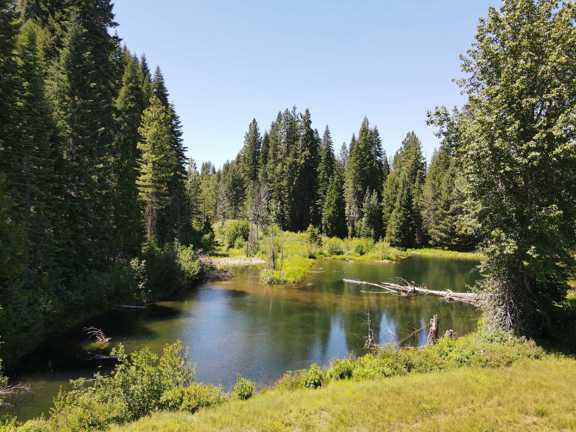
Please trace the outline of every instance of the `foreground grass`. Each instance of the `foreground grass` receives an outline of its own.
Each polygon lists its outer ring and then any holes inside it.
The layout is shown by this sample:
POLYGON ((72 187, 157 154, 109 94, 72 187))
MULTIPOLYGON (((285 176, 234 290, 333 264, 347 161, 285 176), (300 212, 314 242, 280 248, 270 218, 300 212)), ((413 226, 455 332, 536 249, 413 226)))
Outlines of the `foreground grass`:
POLYGON ((321 390, 273 391, 257 396, 248 402, 233 402, 203 411, 196 415, 159 413, 124 427, 112 428, 113 432, 131 432, 238 431, 283 431, 306 430, 343 431, 355 430, 368 431, 392 430, 399 431, 435 431, 444 430, 473 431, 556 431, 576 429, 576 360, 548 358, 544 360, 523 360, 509 368, 489 369, 466 368, 434 374, 413 375, 366 382, 340 382, 321 390))

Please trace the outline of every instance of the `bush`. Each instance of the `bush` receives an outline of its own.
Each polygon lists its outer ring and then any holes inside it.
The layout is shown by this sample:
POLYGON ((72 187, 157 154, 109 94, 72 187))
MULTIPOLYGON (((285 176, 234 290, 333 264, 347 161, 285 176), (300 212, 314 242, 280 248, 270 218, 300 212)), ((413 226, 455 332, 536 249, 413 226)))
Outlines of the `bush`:
POLYGON ((322 369, 318 365, 314 364, 303 374, 303 384, 305 388, 315 389, 321 387, 324 381, 324 374, 322 369))
POLYGON ((51 428, 56 431, 69 432, 79 432, 106 429, 111 423, 122 423, 135 420, 162 408, 162 398, 166 393, 176 389, 190 386, 193 381, 193 371, 184 355, 181 342, 165 347, 161 356, 152 353, 147 349, 137 351, 128 356, 121 345, 112 351, 112 355, 118 359, 118 363, 110 375, 96 374, 91 381, 83 379, 74 381, 72 391, 62 392, 56 397, 49 421, 51 428))
POLYGON ((360 380, 373 379, 396 376, 408 374, 409 370, 406 364, 397 352, 383 352, 376 354, 367 354, 359 359, 354 369, 354 378, 360 380))
POLYGON ((241 240, 245 243, 248 239, 250 229, 248 221, 244 220, 232 220, 227 222, 224 231, 224 236, 225 244, 226 248, 231 248, 235 247, 237 240, 241 240))
POLYGON ((200 261, 194 251, 192 246, 177 245, 177 254, 178 264, 181 270, 184 284, 188 286, 199 280, 202 269, 200 261))
POLYGON ((212 385, 196 384, 192 384, 186 387, 178 387, 167 390, 162 396, 160 402, 163 409, 167 410, 188 412, 193 414, 200 409, 216 405, 225 401, 226 397, 220 388, 212 385))
MULTIPOLYGON (((149 300, 155 300, 169 297, 177 292, 189 287, 192 284, 200 279, 202 267, 200 261, 194 251, 192 246, 187 246, 181 245, 177 244, 167 244, 162 247, 152 244, 147 245, 143 255, 145 261, 138 263, 134 263, 138 266, 143 264, 145 269, 145 277, 140 279, 145 281, 145 286, 138 291, 146 294, 149 300)), ((139 273, 143 271, 137 268, 139 273)))
POLYGON ((337 256, 342 255, 344 254, 344 250, 343 245, 344 244, 343 240, 335 238, 331 238, 326 241, 325 246, 325 250, 327 255, 330 256, 337 256))
POLYGON ((281 378, 277 381, 274 387, 280 389, 291 391, 292 390, 301 389, 304 385, 304 375, 306 372, 304 369, 299 371, 289 371, 283 374, 281 378))
POLYGON ((238 375, 236 382, 233 387, 232 392, 232 396, 240 400, 248 400, 254 395, 256 388, 255 384, 251 381, 238 375))
POLYGON ((351 359, 335 359, 331 364, 326 374, 328 379, 329 380, 333 381, 349 379, 353 377, 354 361, 351 359))
POLYGON ((319 228, 312 226, 314 225, 309 225, 306 231, 307 240, 310 245, 320 247, 322 246, 322 238, 321 233, 319 228))
POLYGON ((360 256, 362 256, 366 254, 367 253, 366 246, 363 244, 357 244, 354 248, 354 253, 360 256))

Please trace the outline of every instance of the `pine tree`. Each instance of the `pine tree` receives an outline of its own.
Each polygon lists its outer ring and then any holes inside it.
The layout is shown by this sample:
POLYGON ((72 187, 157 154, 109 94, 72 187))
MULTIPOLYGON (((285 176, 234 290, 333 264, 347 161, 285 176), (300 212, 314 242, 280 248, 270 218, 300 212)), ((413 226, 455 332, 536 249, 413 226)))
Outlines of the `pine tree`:
POLYGON ((114 198, 115 241, 117 253, 126 257, 135 256, 138 252, 143 240, 143 230, 137 229, 141 226, 142 216, 142 210, 138 198, 138 189, 136 182, 138 175, 138 165, 139 155, 138 144, 141 140, 139 129, 141 118, 147 103, 146 103, 139 76, 138 65, 135 59, 129 52, 125 51, 124 56, 124 71, 121 88, 115 102, 116 112, 115 156, 114 160, 115 180, 116 184, 114 198))
POLYGON ((261 138, 257 122, 254 118, 250 124, 247 132, 244 138, 244 145, 241 151, 240 158, 241 159, 242 171, 248 185, 251 185, 258 180, 259 167, 261 143, 261 138))
POLYGON ((158 66, 155 72, 152 84, 152 90, 154 94, 167 109, 170 115, 171 140, 173 149, 176 156, 176 162, 170 183, 169 190, 170 201, 168 205, 162 209, 159 215, 159 219, 158 236, 161 243, 169 242, 175 240, 185 243, 189 243, 191 239, 191 219, 188 212, 189 206, 186 200, 185 184, 187 163, 186 150, 183 144, 181 123, 173 105, 170 101, 168 91, 162 74, 158 66))
POLYGON ((318 168, 318 194, 319 208, 323 209, 324 198, 335 172, 336 166, 336 162, 334 154, 332 138, 328 126, 326 126, 322 140, 322 143, 320 149, 320 160, 318 168))
MULTIPOLYGON (((370 128, 368 120, 365 118, 362 123, 357 140, 354 135, 350 145, 350 149, 346 169, 346 210, 349 235, 357 235, 359 227, 358 225, 362 216, 362 203, 368 190, 376 192, 378 199, 380 199, 381 192, 385 174, 384 169, 384 155, 378 130, 370 128)), ((379 231, 378 236, 383 235, 379 231)))
POLYGON ((322 230, 324 234, 331 237, 334 236, 344 238, 347 232, 346 225, 344 194, 344 186, 342 176, 339 170, 335 170, 326 192, 322 213, 322 230))
POLYGON ((362 206, 362 218, 359 225, 359 235, 363 237, 368 237, 377 240, 381 235, 382 231, 381 222, 382 224, 381 205, 378 198, 378 194, 375 190, 371 192, 368 188, 362 206))
POLYGON ((150 99, 150 106, 143 112, 142 125, 139 130, 142 140, 138 145, 141 155, 139 166, 139 175, 137 181, 139 196, 144 206, 144 220, 147 242, 152 243, 158 241, 158 213, 170 203, 170 185, 177 162, 176 154, 174 150, 171 120, 171 114, 169 110, 156 95, 150 99))
POLYGON ((311 116, 308 109, 299 117, 298 139, 293 152, 291 152, 291 158, 294 162, 294 182, 290 197, 290 210, 291 220, 290 229, 296 231, 303 231, 310 225, 320 225, 320 213, 318 207, 318 183, 319 143, 315 134, 311 126, 311 116))
POLYGON ((425 240, 421 214, 422 210, 422 198, 424 179, 426 171, 426 167, 421 148, 421 144, 415 133, 409 132, 403 141, 402 146, 395 155, 393 168, 385 183, 383 197, 383 224, 386 234, 387 241, 394 245, 404 247, 411 247, 422 245, 425 240))
POLYGON ((147 106, 153 94, 152 83, 152 79, 149 67, 147 61, 146 57, 143 55, 138 63, 138 76, 141 87, 141 90, 144 96, 144 100, 147 108, 147 106))
POLYGON ((399 173, 394 206, 388 222, 385 240, 393 246, 406 247, 412 247, 416 246, 415 233, 413 219, 413 190, 408 171, 403 171, 399 173))
POLYGON ((84 270, 90 272, 105 268, 110 261, 111 254, 112 219, 112 182, 111 169, 114 122, 112 116, 113 110, 114 84, 109 78, 114 74, 111 61, 114 42, 108 31, 114 24, 111 4, 108 0, 80 3, 71 8, 66 32, 62 38, 62 47, 49 75, 48 93, 52 104, 52 109, 62 148, 63 161, 62 174, 65 182, 64 199, 61 205, 62 223, 65 228, 62 237, 63 262, 68 268, 70 276, 76 276, 84 270))
POLYGON ((17 68, 14 56, 14 43, 16 29, 14 24, 15 18, 14 6, 12 1, 8 0, 0 0, 0 170, 8 173, 15 162, 15 156, 17 144, 14 135, 13 125, 15 120, 14 117, 15 95, 17 68))
POLYGON ((56 176, 55 169, 56 162, 55 129, 52 123, 44 83, 44 75, 40 61, 37 39, 38 26, 29 20, 22 28, 18 36, 16 48, 18 71, 18 83, 16 89, 16 115, 14 126, 18 147, 13 163, 12 190, 17 202, 23 225, 26 230, 30 251, 30 265, 27 277, 45 272, 51 267, 55 252, 54 235, 57 219, 57 205, 58 201, 56 184, 61 180, 56 176))
POLYGON ((200 174, 197 169, 195 161, 193 159, 189 159, 189 163, 187 173, 186 185, 187 201, 189 205, 189 213, 195 228, 201 227, 205 222, 202 199, 202 180, 200 174))

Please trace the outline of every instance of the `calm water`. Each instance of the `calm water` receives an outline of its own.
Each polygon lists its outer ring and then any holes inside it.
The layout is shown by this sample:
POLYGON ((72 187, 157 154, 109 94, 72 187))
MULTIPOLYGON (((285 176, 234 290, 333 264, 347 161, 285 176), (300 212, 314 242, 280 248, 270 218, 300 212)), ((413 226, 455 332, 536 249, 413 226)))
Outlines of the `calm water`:
MULTIPOLYGON (((436 289, 464 290, 479 277, 475 269, 477 263, 433 258, 411 258, 397 263, 385 264, 326 261, 319 264, 302 287, 268 287, 259 284, 256 269, 245 270, 229 281, 207 283, 179 301, 161 302, 146 310, 120 310, 109 313, 89 323, 103 329, 114 343, 123 343, 129 351, 145 346, 159 352, 163 345, 178 340, 183 341, 195 366, 198 380, 230 387, 239 373, 263 385, 271 383, 286 371, 303 368, 314 362, 325 365, 333 358, 362 353, 367 332, 369 315, 373 333, 382 344, 421 345, 426 341, 425 325, 434 313, 439 315, 441 330, 452 328, 460 335, 474 330, 478 314, 472 307, 460 304, 448 304, 434 297, 405 298, 368 292, 371 288, 344 284, 342 278, 360 279, 371 281, 391 281, 401 278, 436 289)), ((13 401, 15 413, 23 419, 47 413, 53 396, 69 379, 91 375, 97 366, 87 362, 80 329, 51 342, 51 346, 39 350, 24 366, 21 381, 30 385, 32 392, 13 401)))

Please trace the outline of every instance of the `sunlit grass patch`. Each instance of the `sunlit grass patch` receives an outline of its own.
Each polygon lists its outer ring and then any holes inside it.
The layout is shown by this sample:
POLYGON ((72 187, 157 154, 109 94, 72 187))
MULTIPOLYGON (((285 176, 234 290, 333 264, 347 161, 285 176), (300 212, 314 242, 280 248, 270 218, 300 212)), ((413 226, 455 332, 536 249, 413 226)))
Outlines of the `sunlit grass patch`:
POLYGON ((480 252, 465 252, 446 250, 442 249, 428 248, 421 248, 419 249, 411 249, 407 250, 407 254, 413 256, 413 255, 420 256, 455 259, 464 260, 482 261, 486 258, 484 254, 480 252))
POLYGON ((513 431, 543 431, 574 430, 576 426, 576 411, 572 408, 576 402, 576 360, 549 358, 545 360, 524 360, 509 368, 487 369, 467 368, 432 374, 413 375, 363 382, 343 381, 318 390, 303 389, 295 391, 274 390, 257 396, 246 402, 233 402, 200 412, 195 416, 177 413, 172 414, 160 413, 123 428, 115 428, 112 432, 123 432, 246 431, 287 431, 300 430, 347 431, 352 430, 375 431, 387 430, 408 431, 436 431, 443 430, 476 431, 500 430, 513 431))

